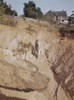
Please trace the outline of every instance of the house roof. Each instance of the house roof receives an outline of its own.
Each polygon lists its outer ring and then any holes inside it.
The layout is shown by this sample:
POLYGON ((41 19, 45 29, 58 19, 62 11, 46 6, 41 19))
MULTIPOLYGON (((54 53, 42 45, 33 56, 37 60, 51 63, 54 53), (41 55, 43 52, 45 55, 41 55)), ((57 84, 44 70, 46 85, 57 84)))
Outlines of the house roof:
POLYGON ((51 10, 49 11, 45 14, 46 19, 47 18, 48 19, 52 19, 56 16, 55 13, 54 14, 51 10))
POLYGON ((66 11, 56 11, 54 12, 56 16, 61 16, 66 17, 67 16, 66 11))
POLYGON ((49 11, 44 15, 47 16, 51 14, 55 15, 55 12, 54 14, 51 10, 49 11))
POLYGON ((53 13, 54 15, 59 16, 67 17, 67 15, 66 11, 50 11, 52 10, 48 11, 45 15, 46 16, 48 16, 53 13))

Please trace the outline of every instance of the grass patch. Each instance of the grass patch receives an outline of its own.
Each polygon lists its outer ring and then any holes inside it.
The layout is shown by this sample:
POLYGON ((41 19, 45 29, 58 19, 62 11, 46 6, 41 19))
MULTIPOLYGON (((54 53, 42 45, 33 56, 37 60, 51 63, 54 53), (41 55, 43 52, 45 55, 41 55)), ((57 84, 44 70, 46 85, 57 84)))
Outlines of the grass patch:
POLYGON ((33 29, 31 25, 28 25, 30 26, 25 29, 28 30, 29 34, 32 35, 34 34, 32 33, 37 34, 37 31, 34 29, 33 29))
POLYGON ((15 27, 16 26, 18 22, 14 20, 14 18, 3 16, 2 20, 0 22, 1 24, 10 26, 15 27))

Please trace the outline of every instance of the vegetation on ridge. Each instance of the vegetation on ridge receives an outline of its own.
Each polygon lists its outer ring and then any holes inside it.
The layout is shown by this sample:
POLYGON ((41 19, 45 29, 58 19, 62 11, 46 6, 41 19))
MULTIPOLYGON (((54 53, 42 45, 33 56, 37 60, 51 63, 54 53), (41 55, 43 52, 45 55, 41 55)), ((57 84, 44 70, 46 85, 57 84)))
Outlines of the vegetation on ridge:
POLYGON ((40 8, 35 6, 37 5, 32 1, 27 2, 29 3, 24 3, 24 7, 23 12, 24 10, 24 16, 27 17, 33 18, 38 19, 36 18, 40 19, 43 15, 43 14, 40 8))

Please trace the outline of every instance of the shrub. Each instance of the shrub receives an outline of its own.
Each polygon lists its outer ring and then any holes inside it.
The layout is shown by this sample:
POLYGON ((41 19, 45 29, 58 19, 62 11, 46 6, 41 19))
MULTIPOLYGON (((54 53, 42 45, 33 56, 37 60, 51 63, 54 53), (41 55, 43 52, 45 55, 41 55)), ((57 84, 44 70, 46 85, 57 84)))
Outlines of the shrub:
POLYGON ((29 24, 28 28, 25 29, 28 30, 30 35, 32 35, 34 32, 36 34, 37 33, 35 29, 34 30, 30 24, 29 24))
POLYGON ((3 19, 0 23, 5 25, 12 26, 12 27, 16 26, 18 22, 14 20, 14 18, 3 16, 3 19))
POLYGON ((20 47, 21 45, 21 49, 18 49, 19 52, 25 53, 25 61, 26 59, 27 53, 30 49, 32 47, 32 43, 31 42, 27 43, 26 43, 22 41, 20 41, 19 44, 20 47))
POLYGON ((39 7, 37 8, 35 3, 32 1, 27 2, 29 3, 24 3, 24 10, 23 8, 25 17, 35 18, 35 19, 39 18, 40 19, 43 15, 43 13, 42 13, 40 8, 39 7))
POLYGON ((19 44, 21 47, 28 48, 29 49, 32 45, 32 43, 31 42, 27 43, 26 43, 22 41, 20 41, 19 44))
POLYGON ((63 27, 60 27, 59 30, 58 30, 61 37, 65 37, 65 36, 69 38, 74 38, 74 28, 66 27, 67 28, 63 27))

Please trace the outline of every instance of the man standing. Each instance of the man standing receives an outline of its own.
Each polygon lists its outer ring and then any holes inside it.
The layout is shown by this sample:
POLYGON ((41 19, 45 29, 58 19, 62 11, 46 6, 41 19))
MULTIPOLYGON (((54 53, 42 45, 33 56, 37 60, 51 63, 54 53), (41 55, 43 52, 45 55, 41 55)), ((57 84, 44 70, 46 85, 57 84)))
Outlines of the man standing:
POLYGON ((36 40, 35 45, 35 50, 36 58, 38 58, 39 47, 38 40, 36 40))

